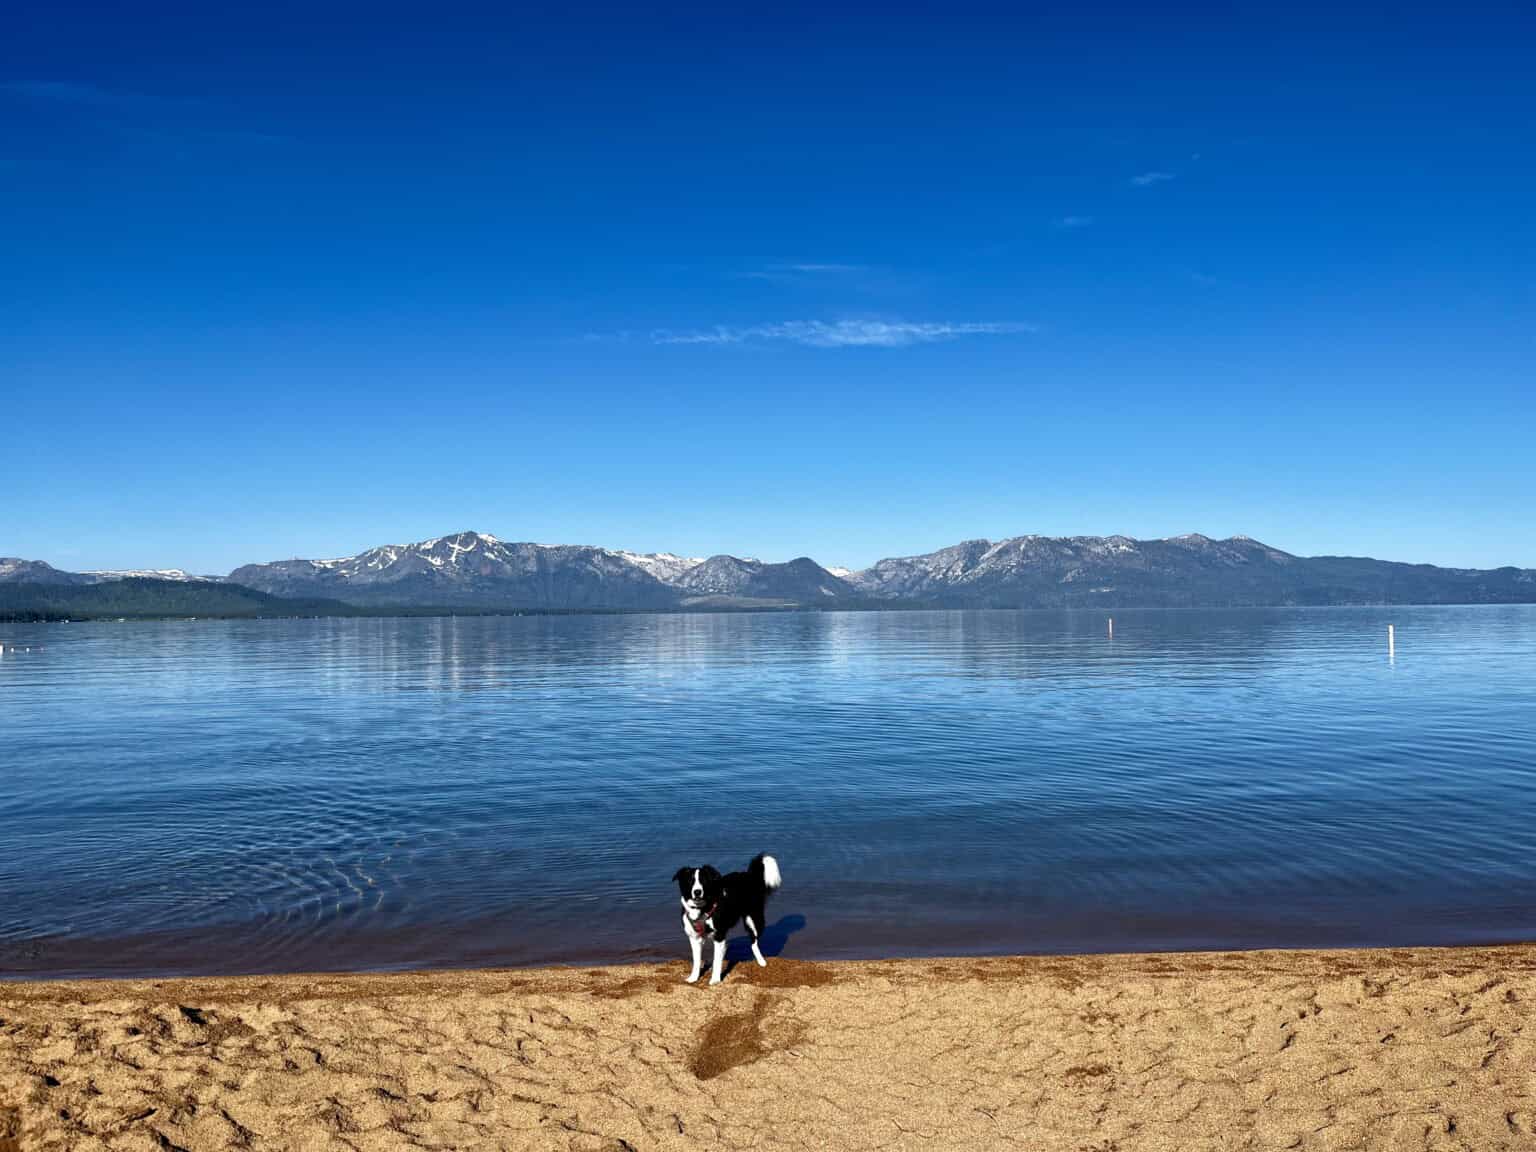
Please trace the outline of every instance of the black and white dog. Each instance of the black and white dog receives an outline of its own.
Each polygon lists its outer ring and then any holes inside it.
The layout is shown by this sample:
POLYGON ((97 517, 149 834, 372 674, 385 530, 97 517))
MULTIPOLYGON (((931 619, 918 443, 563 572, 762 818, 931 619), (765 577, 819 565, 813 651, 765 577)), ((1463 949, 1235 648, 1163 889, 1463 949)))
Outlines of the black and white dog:
POLYGON ((694 983, 700 978, 704 938, 708 935, 714 939, 711 985, 722 981, 722 968, 728 932, 741 919, 751 936, 753 956, 760 967, 767 965, 758 943, 765 924, 765 907, 768 895, 781 886, 778 864, 772 856, 758 854, 744 870, 723 876, 711 866, 681 868, 673 877, 681 892, 683 928, 691 946, 693 966, 687 982, 694 983))

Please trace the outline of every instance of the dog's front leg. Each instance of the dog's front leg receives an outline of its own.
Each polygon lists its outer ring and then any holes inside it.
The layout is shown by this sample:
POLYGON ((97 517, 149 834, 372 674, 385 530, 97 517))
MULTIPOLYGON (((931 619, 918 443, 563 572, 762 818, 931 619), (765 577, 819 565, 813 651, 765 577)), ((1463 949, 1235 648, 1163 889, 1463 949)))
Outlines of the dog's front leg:
POLYGON ((694 932, 685 915, 683 922, 685 932, 690 943, 692 955, 692 971, 685 981, 691 983, 695 982, 700 978, 701 972, 703 948, 703 938, 694 932))
POLYGON ((726 950, 726 942, 716 939, 714 945, 711 980, 712 985, 721 983, 723 977, 722 972, 723 962, 726 950))

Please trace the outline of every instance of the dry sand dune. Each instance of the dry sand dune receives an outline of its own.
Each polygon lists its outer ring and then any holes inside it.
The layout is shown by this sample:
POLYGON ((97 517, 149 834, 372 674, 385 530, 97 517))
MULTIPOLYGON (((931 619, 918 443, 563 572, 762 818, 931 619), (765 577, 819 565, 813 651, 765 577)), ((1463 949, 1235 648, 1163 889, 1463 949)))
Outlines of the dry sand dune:
POLYGON ((1019 958, 741 966, 717 989, 683 986, 681 962, 670 967, 0 985, 0 1152, 258 1149, 1017 1149, 1116 1152, 1149 1149, 1536 1149, 1536 1043, 1523 1033, 1536 997, 1536 948, 1019 958))

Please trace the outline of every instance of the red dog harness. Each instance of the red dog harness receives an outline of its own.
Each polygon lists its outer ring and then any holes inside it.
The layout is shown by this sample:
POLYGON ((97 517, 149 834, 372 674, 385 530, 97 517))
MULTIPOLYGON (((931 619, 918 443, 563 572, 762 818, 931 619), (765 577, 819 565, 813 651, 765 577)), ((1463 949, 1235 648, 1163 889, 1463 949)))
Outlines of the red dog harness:
POLYGON ((701 937, 710 934, 708 922, 718 907, 718 901, 704 912, 698 920, 690 920, 690 924, 695 934, 701 937))

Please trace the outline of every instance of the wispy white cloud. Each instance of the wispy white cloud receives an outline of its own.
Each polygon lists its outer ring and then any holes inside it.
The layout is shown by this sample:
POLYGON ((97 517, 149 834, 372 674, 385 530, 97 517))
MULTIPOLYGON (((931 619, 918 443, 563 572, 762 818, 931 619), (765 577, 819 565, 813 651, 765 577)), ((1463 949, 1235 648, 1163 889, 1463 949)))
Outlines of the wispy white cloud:
POLYGON ((156 107, 171 103, 156 97, 125 91, 111 90, 88 84, 62 81, 19 81, 0 84, 0 91, 11 97, 28 103, 59 106, 109 108, 128 107, 156 107))
POLYGON ((797 280, 810 277, 828 275, 855 275, 868 271, 867 266, 847 263, 802 262, 770 264, 763 268, 739 274, 742 278, 775 281, 797 280))
POLYGON ((0 103, 18 103, 40 115, 49 115, 123 136, 144 139, 156 137, 181 141, 198 139, 226 144, 255 144, 288 143, 286 138, 268 133, 235 128, 223 123, 219 109, 199 99, 163 96, 72 81, 47 80, 0 82, 0 103))
POLYGON ((1069 231, 1078 230, 1088 227, 1093 222, 1091 217, 1076 215, 1068 215, 1053 221, 1053 229, 1060 231, 1069 231))
POLYGON ((736 345, 752 343, 789 343, 818 348, 851 347, 897 347, 944 342, 975 336, 1023 334, 1037 331, 1036 325, 1017 322, 923 322, 872 320, 841 320, 837 321, 796 321, 751 325, 725 325, 693 330, 655 329, 646 336, 649 343, 660 345, 736 345))
POLYGON ((1130 179, 1130 185, 1138 187, 1145 187, 1163 183, 1173 180, 1175 174, 1164 171, 1150 171, 1135 176, 1130 179))
POLYGON ((843 263, 794 263, 785 265, 773 266, 788 271, 805 274, 826 273, 849 273, 866 271, 866 266, 862 265, 843 263))

